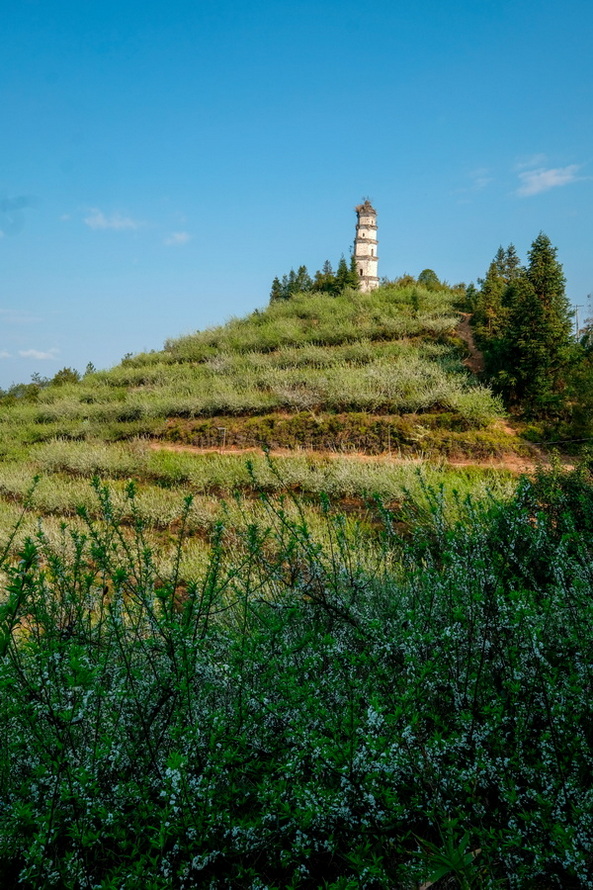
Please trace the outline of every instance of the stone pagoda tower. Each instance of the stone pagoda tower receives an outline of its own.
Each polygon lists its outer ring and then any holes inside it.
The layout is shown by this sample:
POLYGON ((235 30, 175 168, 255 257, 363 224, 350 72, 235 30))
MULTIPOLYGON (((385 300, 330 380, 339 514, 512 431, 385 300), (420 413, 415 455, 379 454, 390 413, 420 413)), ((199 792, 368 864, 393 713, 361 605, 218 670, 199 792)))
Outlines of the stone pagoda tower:
POLYGON ((369 200, 365 199, 363 203, 355 208, 357 215, 357 221, 354 248, 354 258, 359 279, 359 287, 362 292, 369 292, 379 286, 378 269, 376 212, 369 200))

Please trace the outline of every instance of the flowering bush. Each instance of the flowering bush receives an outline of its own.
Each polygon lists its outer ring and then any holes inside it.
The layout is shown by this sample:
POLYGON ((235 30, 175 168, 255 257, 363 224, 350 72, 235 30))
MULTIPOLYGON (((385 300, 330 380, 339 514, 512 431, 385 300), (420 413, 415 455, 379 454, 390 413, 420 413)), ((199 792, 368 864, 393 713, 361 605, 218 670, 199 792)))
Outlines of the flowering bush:
MULTIPOLYGON (((468 499, 457 519, 447 519, 436 491, 421 515, 410 510, 406 536, 395 530, 395 517, 379 506, 383 532, 374 547, 355 539, 350 527, 325 504, 327 532, 322 546, 302 519, 270 502, 267 527, 250 526, 229 552, 222 526, 214 534, 209 565, 192 585, 179 581, 189 498, 180 521, 178 556, 169 577, 160 578, 139 517, 131 534, 121 528, 108 491, 95 483, 102 521, 81 512, 87 531, 64 529, 61 544, 50 543, 42 531, 24 544, 16 562, 10 561, 10 539, 0 556, 5 574, 0 619, 0 871, 3 887, 46 888, 416 888, 424 882, 443 887, 580 888, 593 887, 593 627, 592 570, 593 488, 587 473, 547 475, 521 485, 514 501, 477 508, 468 499)), ((128 512, 134 515, 135 489, 130 483, 128 512)))

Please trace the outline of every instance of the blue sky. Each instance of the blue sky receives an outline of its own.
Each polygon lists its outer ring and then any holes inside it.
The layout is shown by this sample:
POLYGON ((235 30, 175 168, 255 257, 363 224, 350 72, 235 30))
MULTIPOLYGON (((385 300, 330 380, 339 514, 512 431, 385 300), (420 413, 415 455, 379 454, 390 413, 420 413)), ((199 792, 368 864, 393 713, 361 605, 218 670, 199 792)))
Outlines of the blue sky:
POLYGON ((126 353, 161 348, 165 339, 219 323, 267 304, 271 279, 304 262, 311 271, 348 253, 354 234, 354 205, 369 195, 378 210, 380 275, 391 277, 429 267, 450 284, 482 276, 499 246, 513 242, 522 258, 541 229, 549 236, 565 269, 569 299, 582 307, 593 290, 593 4, 588 0, 447 0, 379 0, 365 5, 353 0, 257 1, 17 0, 4 8, 0 94, 3 122, 0 144, 0 387, 27 380, 35 372, 49 377, 62 367, 112 366, 126 353))

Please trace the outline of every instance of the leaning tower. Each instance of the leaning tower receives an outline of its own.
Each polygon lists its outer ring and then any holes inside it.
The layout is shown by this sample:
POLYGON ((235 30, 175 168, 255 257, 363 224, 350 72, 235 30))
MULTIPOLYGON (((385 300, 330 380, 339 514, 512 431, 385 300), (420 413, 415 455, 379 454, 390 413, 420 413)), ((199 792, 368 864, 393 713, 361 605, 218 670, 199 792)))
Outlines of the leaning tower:
POLYGON ((355 208, 357 215, 357 221, 354 248, 354 258, 359 278, 359 284, 361 292, 368 292, 379 286, 378 269, 376 211, 367 198, 363 203, 355 208))

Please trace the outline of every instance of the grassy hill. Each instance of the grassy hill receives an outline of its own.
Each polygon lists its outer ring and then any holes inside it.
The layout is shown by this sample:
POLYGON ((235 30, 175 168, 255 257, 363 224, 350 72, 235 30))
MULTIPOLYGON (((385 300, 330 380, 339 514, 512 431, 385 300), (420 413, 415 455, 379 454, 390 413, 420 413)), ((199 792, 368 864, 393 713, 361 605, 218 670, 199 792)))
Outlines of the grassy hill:
POLYGON ((5 526, 14 521, 34 475, 41 475, 23 531, 30 530, 37 514, 44 517, 48 534, 57 534, 63 517, 75 518, 80 505, 97 515, 96 498, 88 483, 95 474, 110 485, 124 524, 132 521, 131 506, 125 495, 127 478, 138 480, 134 508, 161 540, 178 516, 186 494, 194 495, 187 523, 191 541, 184 550, 183 573, 188 576, 204 561, 204 543, 221 514, 221 498, 242 491, 245 501, 239 506, 233 498, 224 506, 229 525, 253 520, 258 510, 256 489, 279 496, 286 491, 299 492, 310 521, 317 523, 320 493, 365 519, 369 497, 377 495, 393 507, 428 483, 475 494, 489 486, 509 491, 509 478, 486 467, 453 468, 446 461, 460 457, 478 464, 487 458, 521 451, 525 447, 501 425, 502 405, 463 365, 467 347, 457 334, 459 293, 444 288, 434 291, 412 286, 381 288, 367 295, 351 290, 337 297, 300 295, 219 327, 167 342, 163 350, 126 358, 111 370, 89 373, 81 381, 27 388, 20 399, 7 399, 0 415, 0 451, 4 459, 0 488, 0 516, 5 526), (282 449, 271 469, 261 448, 282 449), (244 449, 257 448, 249 471, 244 449))
POLYGON ((384 450, 390 428, 392 446, 417 451, 422 428, 446 430, 450 434, 425 443, 429 452, 501 447, 502 443, 480 436, 502 412, 499 403, 462 367, 463 345, 454 333, 459 318, 454 305, 459 295, 445 289, 433 293, 419 288, 383 288, 366 295, 350 291, 338 297, 301 295, 222 326, 168 342, 163 351, 126 358, 117 368, 88 375, 79 384, 43 387, 33 405, 15 405, 5 419, 11 433, 1 438, 4 449, 17 437, 23 444, 55 438, 115 440, 147 435, 216 444, 221 418, 227 422, 227 444, 269 443, 294 447, 318 443, 301 415, 312 415, 322 425, 326 417, 338 418, 322 437, 324 447, 375 452, 384 450), (358 415, 383 419, 373 435, 358 415), (286 428, 281 423, 287 416, 301 420, 286 428))

